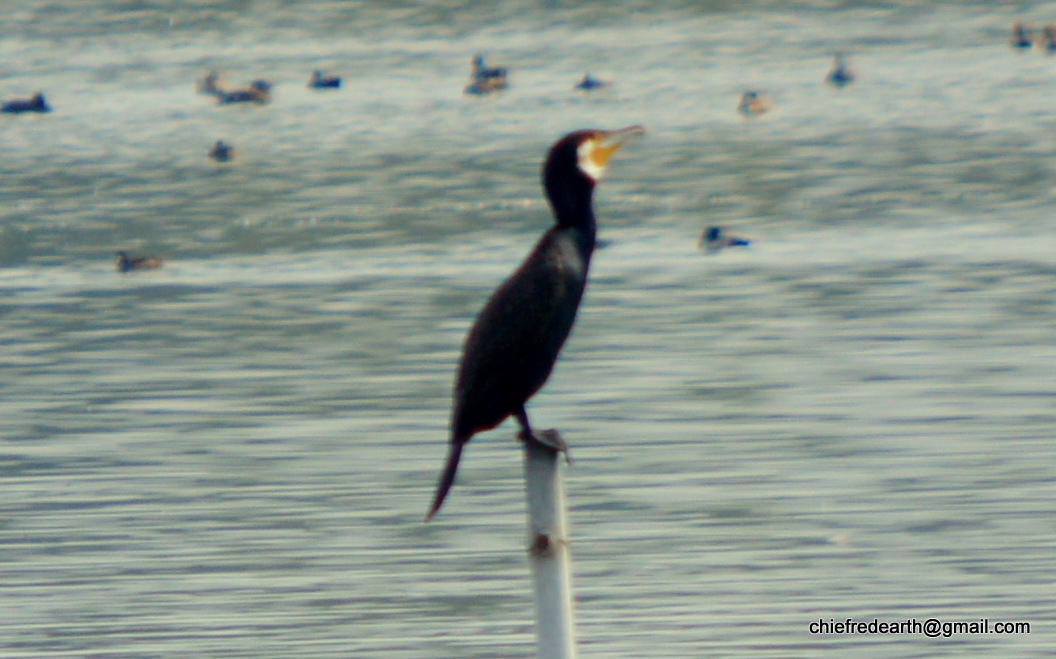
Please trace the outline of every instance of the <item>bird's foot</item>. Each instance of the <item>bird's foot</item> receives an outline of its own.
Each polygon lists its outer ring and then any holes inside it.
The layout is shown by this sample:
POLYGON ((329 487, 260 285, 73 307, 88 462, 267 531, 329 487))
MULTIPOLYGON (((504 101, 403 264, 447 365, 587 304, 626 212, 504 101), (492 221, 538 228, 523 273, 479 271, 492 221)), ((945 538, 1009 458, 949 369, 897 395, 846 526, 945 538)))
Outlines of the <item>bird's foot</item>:
POLYGON ((567 444, 556 429, 548 429, 538 433, 532 432, 521 431, 519 435, 519 440, 527 442, 533 442, 550 450, 555 452, 564 454, 568 465, 572 464, 569 448, 567 444))

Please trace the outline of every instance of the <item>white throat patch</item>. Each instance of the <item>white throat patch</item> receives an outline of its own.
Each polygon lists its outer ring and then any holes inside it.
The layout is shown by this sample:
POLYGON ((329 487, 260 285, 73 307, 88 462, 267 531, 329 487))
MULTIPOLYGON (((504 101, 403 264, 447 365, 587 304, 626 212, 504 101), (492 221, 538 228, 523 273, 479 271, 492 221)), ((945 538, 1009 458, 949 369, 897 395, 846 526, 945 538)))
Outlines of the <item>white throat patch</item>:
POLYGON ((593 152, 598 145, 595 138, 591 137, 583 141, 577 148, 577 163, 580 170, 587 176, 595 182, 600 181, 605 171, 605 166, 597 164, 591 156, 593 152))

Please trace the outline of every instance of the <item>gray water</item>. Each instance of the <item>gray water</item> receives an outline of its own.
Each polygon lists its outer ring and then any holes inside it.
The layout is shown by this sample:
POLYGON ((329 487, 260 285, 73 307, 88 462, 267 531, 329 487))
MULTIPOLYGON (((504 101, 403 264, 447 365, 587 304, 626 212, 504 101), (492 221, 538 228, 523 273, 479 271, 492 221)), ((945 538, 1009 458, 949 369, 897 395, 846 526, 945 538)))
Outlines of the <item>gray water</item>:
POLYGON ((595 199, 603 239, 577 326, 548 385, 529 406, 536 427, 558 427, 574 449, 567 485, 582 657, 1049 657, 1056 623, 1056 463, 1051 446, 1056 415, 1056 239, 1052 230, 1056 185, 1055 58, 1007 47, 1012 21, 1056 22, 1056 3, 923 2, 485 3, 78 2, 8 2, 0 16, 0 99, 46 93, 54 113, 0 119, 0 657, 525 657, 534 655, 520 454, 511 423, 476 438, 465 455, 459 483, 437 521, 422 523, 445 452, 451 387, 464 333, 485 299, 551 222, 537 174, 547 147, 569 129, 645 124, 650 134, 617 154, 595 199), (1030 635, 811 635, 812 620, 1029 621, 1030 635), (274 83, 274 102, 262 107, 218 107, 193 86, 211 68, 237 86, 262 77, 274 83), (462 97, 471 54, 511 67, 511 90, 489 99, 462 97), (704 255, 695 240, 712 223, 753 240, 749 249, 704 255), (119 276, 112 265, 117 248, 164 256, 163 270, 119 276), (834 51, 848 52, 860 78, 843 91, 822 84, 834 51), (770 114, 747 121, 734 112, 741 92, 765 89, 777 103, 770 114), (313 93, 303 86, 316 67, 344 75, 342 91, 313 93), (616 84, 589 97, 570 89, 586 70, 616 84), (219 166, 204 155, 218 137, 236 145, 236 162, 219 166))

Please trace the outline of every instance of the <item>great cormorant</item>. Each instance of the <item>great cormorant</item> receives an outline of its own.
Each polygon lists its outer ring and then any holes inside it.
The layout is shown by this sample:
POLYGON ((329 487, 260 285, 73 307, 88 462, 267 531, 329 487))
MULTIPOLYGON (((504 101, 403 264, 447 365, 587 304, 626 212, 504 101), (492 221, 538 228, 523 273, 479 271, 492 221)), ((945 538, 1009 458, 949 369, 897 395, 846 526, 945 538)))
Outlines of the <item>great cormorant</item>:
POLYGON ((560 438, 540 438, 531 429, 524 404, 544 385, 572 328, 587 281, 588 268, 596 241, 596 222, 592 207, 592 193, 612 154, 630 139, 644 134, 644 129, 637 125, 613 131, 581 130, 566 135, 551 148, 542 170, 543 184, 557 224, 546 232, 520 267, 498 288, 481 311, 466 340, 455 388, 449 453, 427 521, 437 513, 454 482, 462 450, 475 434, 495 427, 512 415, 521 427, 521 441, 535 441, 554 448, 560 438))

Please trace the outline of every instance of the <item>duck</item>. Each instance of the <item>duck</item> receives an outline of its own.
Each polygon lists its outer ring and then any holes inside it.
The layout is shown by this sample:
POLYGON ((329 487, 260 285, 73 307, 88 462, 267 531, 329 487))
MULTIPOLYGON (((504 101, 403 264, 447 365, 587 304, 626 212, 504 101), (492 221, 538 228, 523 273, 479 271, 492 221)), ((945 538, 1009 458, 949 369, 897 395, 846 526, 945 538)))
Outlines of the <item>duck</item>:
POLYGON ((753 90, 748 90, 742 95, 738 105, 737 109, 743 116, 748 117, 760 115, 770 110, 773 106, 773 102, 769 95, 759 91, 753 90))
POLYGON ((155 270, 161 268, 163 263, 163 259, 156 257, 132 256, 128 251, 118 251, 116 254, 116 268, 118 272, 123 273, 139 270, 155 270))
POLYGON ((584 74, 583 78, 575 85, 574 89, 588 91, 609 87, 612 83, 595 78, 589 72, 584 74))
POLYGON ((212 148, 208 153, 208 156, 215 161, 220 162, 227 162, 231 160, 234 151, 234 147, 226 143, 222 140, 218 139, 212 148))
POLYGON ((1013 48, 1024 49, 1029 49, 1032 45, 1032 29, 1021 22, 1016 22, 1013 27, 1010 43, 1013 48))
POLYGON ((1043 28, 1041 36, 1039 39, 1038 44, 1042 51, 1049 54, 1056 53, 1056 24, 1050 23, 1043 28))
POLYGON ((503 67, 486 67, 484 54, 478 53, 471 59, 471 68, 470 82, 464 90, 465 94, 482 95, 506 89, 508 85, 508 76, 507 69, 503 67))
POLYGON ((46 113, 51 112, 51 108, 48 104, 42 92, 38 92, 29 99, 17 99, 9 101, 0 106, 0 112, 13 114, 17 114, 33 112, 38 113, 46 113))
POLYGON ((226 104, 247 103, 251 102, 262 104, 269 102, 271 99, 271 84, 264 80, 256 80, 251 83, 247 89, 230 91, 218 90, 217 96, 219 104, 226 104))
POLYGON ((340 77, 336 76, 326 75, 320 70, 315 70, 312 74, 307 86, 311 89, 336 89, 341 87, 342 81, 340 77))
POLYGON ((223 93, 219 85, 220 73, 216 71, 210 71, 206 76, 196 82, 197 94, 204 95, 218 96, 223 93))
POLYGON ((832 68, 826 77, 826 82, 838 88, 842 88, 854 82, 856 75, 854 71, 848 64, 846 58, 843 54, 836 54, 832 68))
POLYGON ((739 237, 726 235, 721 227, 717 226, 711 226, 704 231, 697 246, 709 253, 714 253, 726 247, 743 246, 748 246, 751 241, 739 237))

